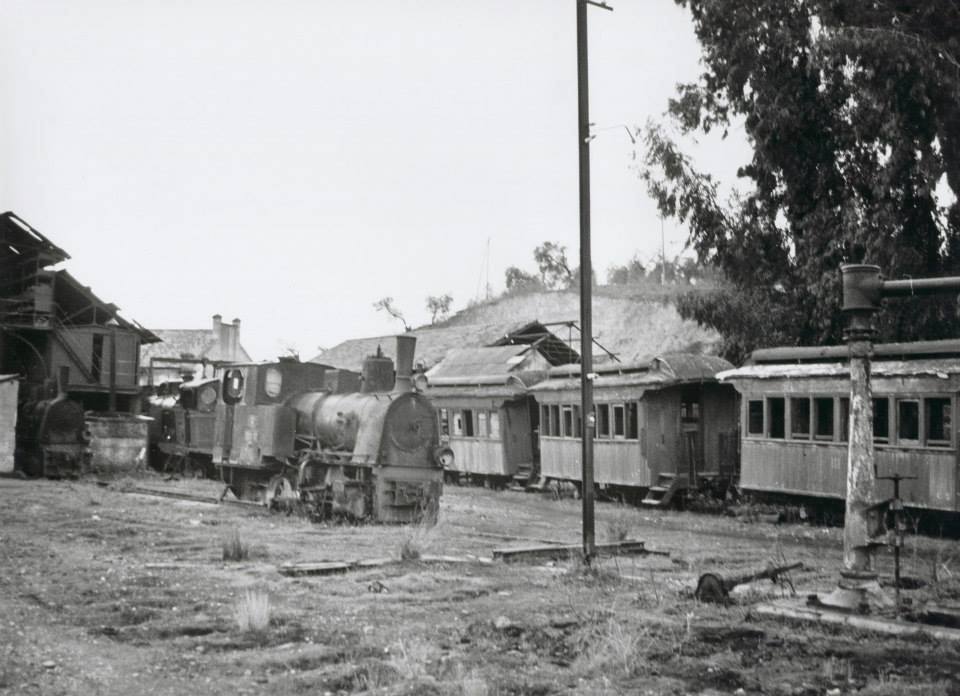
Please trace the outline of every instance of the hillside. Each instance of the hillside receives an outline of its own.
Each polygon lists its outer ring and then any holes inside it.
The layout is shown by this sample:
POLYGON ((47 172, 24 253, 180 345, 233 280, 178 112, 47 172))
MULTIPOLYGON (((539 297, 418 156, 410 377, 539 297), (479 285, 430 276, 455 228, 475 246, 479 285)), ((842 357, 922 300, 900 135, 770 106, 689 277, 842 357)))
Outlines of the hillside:
MULTIPOLYGON (((675 293, 639 290, 630 295, 621 288, 607 290, 600 287, 593 297, 593 316, 594 336, 597 342, 618 355, 622 363, 643 359, 665 352, 685 351, 715 354, 719 351, 721 339, 718 333, 679 316, 672 298, 675 293)), ((536 320, 544 323, 573 321, 579 325, 579 295, 575 292, 556 291, 552 292, 534 292, 502 297, 470 306, 435 327, 445 327, 494 324, 498 322, 536 320)), ((574 329, 558 326, 550 328, 562 339, 571 339, 579 351, 579 332, 574 329)))

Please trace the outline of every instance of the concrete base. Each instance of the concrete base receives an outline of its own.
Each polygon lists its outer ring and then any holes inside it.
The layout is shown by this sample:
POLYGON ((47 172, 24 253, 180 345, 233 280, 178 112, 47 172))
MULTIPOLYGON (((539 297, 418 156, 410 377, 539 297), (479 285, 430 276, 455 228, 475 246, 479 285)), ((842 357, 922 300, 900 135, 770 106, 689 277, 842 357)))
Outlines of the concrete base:
POLYGON ((843 577, 836 589, 829 593, 814 595, 808 600, 808 604, 830 609, 862 614, 876 614, 894 608, 895 602, 881 587, 875 576, 867 578, 857 578, 843 577))
POLYGON ((758 615, 816 622, 837 625, 846 625, 858 630, 868 630, 890 635, 907 636, 926 636, 941 640, 948 640, 960 642, 960 629, 956 629, 878 617, 863 616, 821 607, 811 607, 806 605, 803 599, 786 599, 758 605, 752 610, 758 615))

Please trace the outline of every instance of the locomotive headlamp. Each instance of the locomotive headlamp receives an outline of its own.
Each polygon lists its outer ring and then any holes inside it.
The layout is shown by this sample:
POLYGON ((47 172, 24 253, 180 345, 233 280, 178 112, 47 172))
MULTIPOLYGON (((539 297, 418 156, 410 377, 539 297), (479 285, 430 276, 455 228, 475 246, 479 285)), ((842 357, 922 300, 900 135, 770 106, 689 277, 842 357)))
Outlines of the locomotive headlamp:
POLYGON ((454 463, 455 457, 453 450, 448 446, 438 446, 434 452, 434 461, 440 466, 444 468, 449 468, 454 463))
POLYGON ((419 392, 425 392, 428 386, 428 379, 425 373, 421 372, 416 372, 412 378, 412 385, 415 390, 419 392))

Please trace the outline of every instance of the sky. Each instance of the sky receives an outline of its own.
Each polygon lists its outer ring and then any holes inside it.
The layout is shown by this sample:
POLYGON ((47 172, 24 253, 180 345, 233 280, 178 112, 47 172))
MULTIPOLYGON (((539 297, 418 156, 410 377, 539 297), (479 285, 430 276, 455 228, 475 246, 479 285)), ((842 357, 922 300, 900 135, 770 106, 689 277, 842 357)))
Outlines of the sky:
MULTIPOLYGON (((241 342, 255 359, 271 359, 292 346, 305 359, 348 338, 398 332, 403 325, 372 307, 378 299, 391 296, 413 326, 429 322, 425 297, 450 293, 454 310, 503 286, 504 269, 512 265, 534 271, 533 249, 547 239, 565 245, 574 264, 579 252, 575 0, 287 0, 272 3, 227 0, 0 0, 0 210, 11 210, 72 255, 65 267, 102 297, 148 328, 206 328, 215 313, 242 320, 241 342)), ((661 252, 661 224, 668 258, 682 252, 687 232, 671 220, 662 222, 638 175, 628 131, 662 115, 676 83, 697 79, 699 52, 688 13, 670 0, 610 0, 614 12, 589 8, 590 113, 597 137, 591 142, 592 254, 598 275, 633 256, 653 260, 661 252)), ((724 140, 715 137, 687 144, 701 166, 732 188, 737 167, 750 157, 741 128, 724 140)))

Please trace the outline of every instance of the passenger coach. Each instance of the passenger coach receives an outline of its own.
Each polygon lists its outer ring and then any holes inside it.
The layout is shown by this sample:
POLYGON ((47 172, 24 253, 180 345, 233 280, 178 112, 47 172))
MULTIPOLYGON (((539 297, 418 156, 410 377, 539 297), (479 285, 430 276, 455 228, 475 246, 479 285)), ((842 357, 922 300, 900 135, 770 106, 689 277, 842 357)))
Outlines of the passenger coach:
POLYGON ((534 346, 520 344, 503 346, 451 350, 441 362, 427 373, 427 395, 437 409, 441 436, 455 454, 447 469, 447 476, 494 483, 500 485, 515 479, 526 481, 535 476, 537 468, 536 433, 539 412, 528 388, 546 377, 550 364, 534 346))
MULTIPOLYGON (((719 374, 721 381, 734 385, 741 396, 741 488, 758 492, 840 499, 845 498, 849 428, 850 379, 846 346, 818 348, 778 348, 755 351, 745 366, 719 374)), ((878 476, 900 475, 917 478, 901 482, 901 496, 907 506, 944 511, 958 511, 957 434, 954 424, 960 380, 960 340, 875 345, 871 368, 874 440, 878 476)), ((879 482, 879 493, 883 498, 893 494, 889 482, 879 482)))
MULTIPOLYGON (((717 383, 716 374, 733 366, 719 357, 674 352, 637 365, 609 364, 597 367, 593 385, 595 408, 594 472, 598 485, 647 492, 647 503, 667 505, 674 494, 706 479, 736 476, 736 392, 728 385, 717 383)), ((579 364, 552 368, 549 378, 530 389, 540 405, 540 463, 542 476, 560 480, 581 482, 581 440, 583 424, 580 402, 579 364)))

